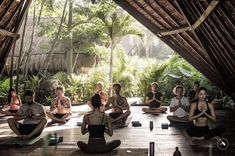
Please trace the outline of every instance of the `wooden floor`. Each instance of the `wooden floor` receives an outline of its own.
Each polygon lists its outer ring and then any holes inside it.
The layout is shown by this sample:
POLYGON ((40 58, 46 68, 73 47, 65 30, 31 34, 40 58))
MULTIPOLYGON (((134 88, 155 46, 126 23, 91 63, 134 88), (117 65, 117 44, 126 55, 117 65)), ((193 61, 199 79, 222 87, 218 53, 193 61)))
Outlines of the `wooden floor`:
MULTIPOLYGON (((140 110, 144 107, 136 106, 132 106, 131 111, 132 121, 139 121, 142 123, 142 127, 132 127, 131 122, 128 127, 114 130, 114 135, 111 137, 106 136, 106 140, 109 141, 113 139, 120 139, 122 142, 120 147, 115 151, 104 155, 136 155, 134 156, 148 155, 147 149, 148 149, 150 140, 155 142, 155 156, 172 156, 174 151, 175 147, 178 146, 183 156, 235 156, 235 112, 224 110, 216 111, 217 117, 219 121, 217 125, 222 125, 226 128, 226 132, 221 136, 228 139, 230 146, 227 150, 223 151, 219 150, 216 145, 217 141, 215 140, 196 142, 192 142, 185 133, 185 129, 181 127, 170 127, 167 129, 162 129, 161 126, 162 123, 168 123, 166 116, 170 114, 169 112, 165 114, 155 115, 147 114, 143 114, 140 110), (149 125, 149 121, 153 121, 154 128, 150 132, 149 125)), ((76 126, 76 122, 82 120, 81 116, 74 118, 66 125, 60 125, 49 127, 45 129, 44 133, 52 133, 57 132, 58 135, 62 135, 64 140, 63 142, 58 144, 58 146, 54 147, 49 147, 48 151, 56 155, 88 155, 78 150, 76 143, 78 140, 83 141, 87 141, 88 135, 81 136, 80 127, 76 126)), ((1 146, 0 149, 0 155, 5 155, 6 153, 10 153, 7 155, 18 155, 16 156, 25 155, 42 155, 42 141, 39 141, 33 145, 23 147, 1 146)), ((13 135, 5 122, 0 125, 0 139, 2 140, 9 136, 9 135, 13 135)), ((82 111, 77 113, 82 115, 82 111)), ((84 107, 81 107, 81 110, 84 110, 84 107)), ((215 126, 213 123, 211 126, 215 126)))

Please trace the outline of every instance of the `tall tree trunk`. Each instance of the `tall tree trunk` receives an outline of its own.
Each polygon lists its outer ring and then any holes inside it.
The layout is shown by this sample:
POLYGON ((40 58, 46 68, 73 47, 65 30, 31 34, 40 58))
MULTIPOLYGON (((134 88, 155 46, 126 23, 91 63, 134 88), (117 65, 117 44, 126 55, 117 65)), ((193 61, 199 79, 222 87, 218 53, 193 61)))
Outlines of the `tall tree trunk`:
POLYGON ((69 38, 70 36, 70 46, 67 52, 67 58, 66 56, 67 60, 66 62, 67 64, 67 74, 70 75, 73 73, 73 40, 72 27, 73 13, 72 15, 73 11, 73 0, 69 0, 69 6, 68 21, 68 32, 70 33, 69 38))
POLYGON ((44 5, 46 1, 47 0, 42 0, 40 7, 38 19, 38 22, 37 22, 39 25, 41 18, 41 17, 43 10, 44 5))
POLYGON ((77 51, 76 54, 73 65, 73 71, 74 71, 76 66, 79 54, 79 51, 77 51))
POLYGON ((48 55, 43 64, 39 70, 38 74, 42 73, 43 69, 45 73, 46 72, 48 68, 51 58, 52 54, 53 54, 53 50, 58 39, 62 29, 62 25, 65 17, 65 13, 68 1, 69 0, 66 0, 64 6, 62 15, 59 27, 56 35, 52 43, 52 45, 48 53, 48 55))
POLYGON ((25 65, 25 78, 28 74, 28 68, 30 63, 31 53, 32 55, 32 51, 33 47, 32 49, 33 46, 34 36, 36 24, 36 4, 34 4, 33 19, 33 27, 32 31, 30 44, 27 56, 25 57, 27 57, 25 65))
POLYGON ((111 47, 110 62, 109 76, 109 80, 110 86, 108 94, 110 98, 112 96, 113 82, 113 54, 115 47, 115 45, 113 41, 112 40, 111 47))
POLYGON ((17 40, 15 40, 14 43, 12 51, 11 61, 10 74, 10 88, 14 87, 13 86, 13 73, 14 59, 15 49, 17 40))
POLYGON ((18 59, 17 68, 16 75, 17 73, 16 86, 16 90, 18 94, 18 91, 19 87, 18 89, 19 83, 18 85, 19 81, 19 76, 20 66, 22 55, 22 54, 24 43, 25 32, 27 23, 28 16, 28 12, 27 12, 24 23, 23 32, 21 39, 21 42, 19 55, 18 59))

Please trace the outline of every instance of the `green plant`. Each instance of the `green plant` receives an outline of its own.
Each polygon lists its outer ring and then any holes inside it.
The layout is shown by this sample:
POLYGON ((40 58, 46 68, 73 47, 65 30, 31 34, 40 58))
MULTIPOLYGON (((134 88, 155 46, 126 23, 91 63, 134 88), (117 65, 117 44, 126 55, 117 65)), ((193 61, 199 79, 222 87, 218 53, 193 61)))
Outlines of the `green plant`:
POLYGON ((233 102, 232 98, 228 96, 224 96, 223 99, 223 101, 224 105, 228 104, 232 102, 233 102))
POLYGON ((2 80, 0 80, 0 96, 6 96, 8 93, 8 91, 10 87, 10 78, 5 78, 2 80))

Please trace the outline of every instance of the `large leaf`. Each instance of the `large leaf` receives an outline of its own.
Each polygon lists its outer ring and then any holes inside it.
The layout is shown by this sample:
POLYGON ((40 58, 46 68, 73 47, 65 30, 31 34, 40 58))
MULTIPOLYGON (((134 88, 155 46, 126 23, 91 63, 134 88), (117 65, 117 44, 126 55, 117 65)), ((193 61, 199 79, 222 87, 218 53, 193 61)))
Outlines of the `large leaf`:
POLYGON ((192 77, 194 75, 193 72, 190 71, 182 67, 178 67, 179 71, 184 75, 188 77, 192 77))
POLYGON ((170 77, 178 79, 182 77, 181 76, 171 73, 167 75, 170 76, 170 77))

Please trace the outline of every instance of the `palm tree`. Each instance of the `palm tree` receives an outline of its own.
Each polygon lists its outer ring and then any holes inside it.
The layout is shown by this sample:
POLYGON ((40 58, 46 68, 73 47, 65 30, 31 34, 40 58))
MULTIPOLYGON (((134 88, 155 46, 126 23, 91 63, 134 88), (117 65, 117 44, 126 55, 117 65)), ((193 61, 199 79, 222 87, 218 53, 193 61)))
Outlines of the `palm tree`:
POLYGON ((102 10, 96 12, 96 15, 101 22, 101 26, 103 27, 104 32, 107 36, 109 46, 110 50, 110 60, 109 79, 110 83, 109 94, 110 97, 112 94, 113 74, 113 58, 114 54, 113 54, 117 44, 119 43, 124 36, 131 35, 136 35, 142 38, 143 37, 143 33, 140 31, 134 28, 132 24, 134 23, 134 22, 133 18, 129 15, 123 12, 121 12, 116 9, 114 12, 109 12, 111 11, 106 12, 102 10))

